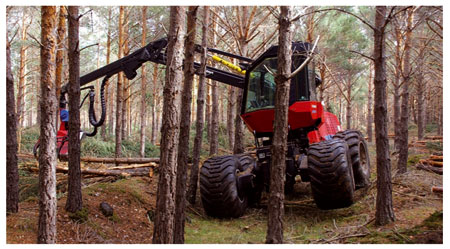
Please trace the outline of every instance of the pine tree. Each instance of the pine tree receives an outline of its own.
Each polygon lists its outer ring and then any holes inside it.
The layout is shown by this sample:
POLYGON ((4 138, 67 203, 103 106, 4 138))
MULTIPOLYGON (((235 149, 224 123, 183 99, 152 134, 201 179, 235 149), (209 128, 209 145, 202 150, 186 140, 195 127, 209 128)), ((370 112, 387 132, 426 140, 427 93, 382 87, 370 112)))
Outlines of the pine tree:
POLYGON ((80 147, 80 113, 79 109, 80 101, 80 53, 78 45, 79 45, 79 21, 78 6, 68 6, 68 12, 69 26, 68 30, 69 52, 69 85, 68 89, 69 101, 69 131, 68 135, 69 139, 69 148, 68 152, 69 156, 68 168, 69 166, 68 189, 68 194, 65 209, 70 212, 76 212, 82 208, 81 178, 80 157, 81 152, 80 147))
POLYGON ((56 243, 56 226, 57 210, 56 187, 56 154, 56 125, 57 103, 55 81, 55 60, 56 38, 53 33, 56 27, 56 6, 43 6, 41 9, 41 68, 41 95, 40 106, 41 114, 40 137, 39 166, 39 210, 38 233, 37 243, 56 243))
POLYGON ((176 172, 177 172, 177 156, 179 137, 179 129, 180 113, 179 109, 180 103, 180 88, 182 80, 182 65, 184 57, 183 53, 185 29, 184 26, 186 14, 184 7, 172 6, 170 10, 170 27, 168 37, 166 75, 166 81, 164 87, 164 100, 162 120, 160 155, 159 177, 157 194, 156 209, 156 214, 153 235, 153 243, 173 243, 175 204, 176 172))
POLYGON ((289 91, 290 87, 290 79, 292 60, 292 52, 291 48, 293 31, 293 26, 291 20, 291 7, 280 6, 279 27, 278 62, 277 73, 275 77, 276 86, 274 123, 273 128, 274 132, 271 150, 272 155, 270 169, 270 188, 268 210, 268 227, 266 239, 266 243, 283 243, 283 228, 284 206, 284 190, 286 162, 288 126, 289 91))

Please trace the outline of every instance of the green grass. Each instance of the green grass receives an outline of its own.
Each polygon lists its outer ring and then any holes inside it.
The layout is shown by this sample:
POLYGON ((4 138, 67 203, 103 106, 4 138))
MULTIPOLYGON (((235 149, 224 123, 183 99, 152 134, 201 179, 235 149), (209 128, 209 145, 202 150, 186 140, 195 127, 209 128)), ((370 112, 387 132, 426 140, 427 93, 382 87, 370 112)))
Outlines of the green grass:
POLYGON ((267 223, 266 219, 259 216, 253 216, 235 219, 221 219, 205 218, 191 214, 190 213, 191 223, 186 223, 186 232, 185 237, 186 243, 194 244, 201 243, 219 244, 220 243, 228 243, 232 244, 237 243, 263 243, 266 235, 267 223))

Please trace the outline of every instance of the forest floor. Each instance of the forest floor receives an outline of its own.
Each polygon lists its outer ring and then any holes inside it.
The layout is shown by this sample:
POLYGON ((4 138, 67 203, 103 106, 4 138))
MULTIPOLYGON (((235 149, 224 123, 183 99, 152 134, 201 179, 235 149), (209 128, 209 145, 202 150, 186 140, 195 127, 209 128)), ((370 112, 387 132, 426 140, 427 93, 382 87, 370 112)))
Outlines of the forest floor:
MULTIPOLYGON (((297 183, 293 194, 286 196, 285 209, 284 234, 285 243, 443 243, 443 196, 431 191, 432 186, 442 186, 443 182, 442 176, 431 172, 416 169, 415 163, 431 154, 442 150, 442 142, 436 146, 432 145, 420 149, 410 148, 410 153, 407 173, 400 175, 393 169, 393 201, 396 221, 388 225, 379 227, 374 225, 376 194, 376 179, 375 144, 369 145, 371 162, 372 184, 368 189, 356 191, 357 200, 351 207, 334 210, 319 210, 312 199, 309 183, 297 183)), ((57 243, 130 243, 134 244, 151 243, 156 196, 158 175, 147 177, 118 178, 114 177, 91 178, 83 180, 83 211, 73 215, 64 210, 66 199, 66 176, 58 173, 58 196, 57 243), (99 208, 101 202, 108 202, 114 209, 114 215, 108 218, 103 215, 99 208)), ((185 237, 186 243, 264 243, 267 229, 267 198, 263 195, 260 207, 248 209, 242 218, 234 219, 213 219, 205 215, 199 197, 196 205, 187 208, 186 230, 185 237)), ((20 212, 7 216, 7 243, 36 243, 38 218, 37 175, 20 169, 20 212)), ((395 169, 396 159, 393 155, 391 168, 395 169)), ((21 163, 26 163, 22 158, 21 163)))

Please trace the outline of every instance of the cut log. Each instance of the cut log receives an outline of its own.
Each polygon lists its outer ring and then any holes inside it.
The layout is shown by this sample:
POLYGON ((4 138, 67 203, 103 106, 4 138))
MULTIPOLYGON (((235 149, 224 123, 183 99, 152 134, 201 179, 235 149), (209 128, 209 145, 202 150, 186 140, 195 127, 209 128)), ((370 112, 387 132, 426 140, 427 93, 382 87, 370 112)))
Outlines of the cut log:
POLYGON ((437 174, 441 175, 443 174, 443 170, 442 168, 434 167, 432 166, 419 163, 416 166, 416 168, 428 171, 433 172, 437 174))
MULTIPOLYGON (((96 163, 127 164, 144 164, 153 162, 155 163, 159 163, 160 159, 158 158, 105 158, 87 157, 83 157, 79 159, 83 162, 96 163)), ((30 154, 23 153, 19 153, 18 156, 20 158, 35 159, 34 155, 30 154)))
POLYGON ((87 157, 83 157, 82 156, 81 161, 86 162, 97 163, 126 164, 141 164, 153 162, 155 163, 159 163, 160 159, 158 158, 103 158, 87 157))
MULTIPOLYGON (((124 177, 133 176, 152 176, 153 174, 153 168, 151 167, 145 167, 141 168, 128 169, 120 170, 113 170, 85 169, 81 169, 81 174, 86 175, 110 176, 120 176, 124 177)), ((57 166, 56 168, 56 172, 59 173, 68 173, 68 168, 57 166)), ((27 169, 28 170, 32 172, 39 172, 39 168, 38 167, 34 167, 31 165, 24 165, 27 169)))
POLYGON ((136 164, 125 166, 118 166, 107 168, 110 170, 117 170, 132 169, 141 168, 152 167, 156 167, 159 165, 153 162, 149 162, 151 163, 137 164, 136 164))
POLYGON ((432 192, 435 193, 443 193, 443 187, 433 186, 432 188, 432 192))
POLYGON ((443 156, 433 155, 432 155, 428 158, 433 161, 438 161, 442 162, 443 160, 443 156))
POLYGON ((425 136, 424 138, 426 139, 437 140, 443 140, 443 136, 425 136))
POLYGON ((443 162, 434 161, 426 159, 422 159, 418 161, 420 162, 418 163, 425 164, 437 167, 443 167, 443 162))

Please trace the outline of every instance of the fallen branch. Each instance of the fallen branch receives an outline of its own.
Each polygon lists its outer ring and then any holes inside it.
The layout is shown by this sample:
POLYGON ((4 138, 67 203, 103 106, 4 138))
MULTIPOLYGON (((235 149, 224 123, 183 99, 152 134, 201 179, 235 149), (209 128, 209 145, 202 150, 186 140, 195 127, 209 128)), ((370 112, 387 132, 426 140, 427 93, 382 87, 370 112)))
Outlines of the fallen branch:
MULTIPOLYGON (((329 243, 333 241, 344 239, 356 237, 364 237, 370 234, 371 233, 357 233, 359 234, 354 234, 342 236, 337 237, 322 241, 324 242, 322 243, 329 243)), ((320 242, 319 240, 318 242, 320 242)))

